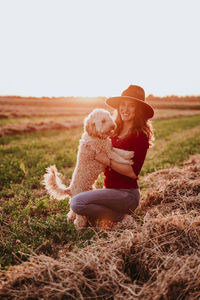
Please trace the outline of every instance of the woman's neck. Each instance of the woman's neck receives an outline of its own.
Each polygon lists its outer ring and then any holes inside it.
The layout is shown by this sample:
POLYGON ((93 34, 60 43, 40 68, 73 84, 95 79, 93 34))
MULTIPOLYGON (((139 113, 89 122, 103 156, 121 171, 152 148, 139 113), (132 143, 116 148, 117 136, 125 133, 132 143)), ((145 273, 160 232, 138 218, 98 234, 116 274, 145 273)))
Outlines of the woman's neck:
POLYGON ((131 122, 123 122, 123 126, 121 131, 118 136, 118 137, 122 138, 128 136, 132 133, 133 127, 133 123, 131 122))

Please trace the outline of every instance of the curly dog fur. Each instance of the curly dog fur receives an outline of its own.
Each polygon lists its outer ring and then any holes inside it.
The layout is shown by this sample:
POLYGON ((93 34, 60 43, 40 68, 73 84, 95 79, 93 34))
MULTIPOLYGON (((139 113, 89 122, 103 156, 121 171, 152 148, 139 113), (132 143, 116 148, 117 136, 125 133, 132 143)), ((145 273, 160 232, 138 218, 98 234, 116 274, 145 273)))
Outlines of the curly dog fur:
MULTIPOLYGON (((44 176, 44 184, 47 191, 53 198, 60 199, 64 199, 68 196, 72 197, 81 192, 91 190, 100 173, 104 171, 105 166, 99 162, 95 160, 96 153, 105 152, 109 158, 121 163, 128 164, 132 164, 133 152, 131 151, 127 151, 112 147, 112 143, 109 137, 111 131, 115 128, 115 124, 109 112, 103 109, 95 109, 84 119, 84 132, 80 140, 79 145, 76 164, 69 187, 66 187, 62 182, 59 174, 55 166, 51 166, 47 168, 47 172, 44 176)), ((69 222, 74 223, 77 228, 85 227, 87 223, 87 217, 75 214, 71 209, 67 216, 69 222)))

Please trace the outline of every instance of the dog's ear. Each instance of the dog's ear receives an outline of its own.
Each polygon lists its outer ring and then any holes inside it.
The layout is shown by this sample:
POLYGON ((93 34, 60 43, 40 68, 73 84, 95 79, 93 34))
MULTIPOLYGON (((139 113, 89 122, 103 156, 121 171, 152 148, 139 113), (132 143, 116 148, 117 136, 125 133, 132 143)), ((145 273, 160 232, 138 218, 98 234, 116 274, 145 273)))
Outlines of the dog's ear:
POLYGON ((101 119, 97 119, 95 123, 97 124, 95 124, 97 132, 101 132, 102 130, 102 120, 101 119))
POLYGON ((93 137, 97 136, 96 127, 95 128, 95 123, 89 122, 88 121, 85 125, 85 130, 88 134, 88 135, 93 137))

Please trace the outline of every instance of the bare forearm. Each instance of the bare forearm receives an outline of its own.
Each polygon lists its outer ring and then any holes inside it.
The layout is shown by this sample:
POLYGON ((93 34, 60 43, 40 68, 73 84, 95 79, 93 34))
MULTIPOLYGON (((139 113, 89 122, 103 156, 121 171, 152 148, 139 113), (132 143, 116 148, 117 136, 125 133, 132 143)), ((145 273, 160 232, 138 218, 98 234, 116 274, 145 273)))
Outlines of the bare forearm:
POLYGON ((108 167, 107 166, 111 168, 117 172, 128 177, 135 179, 137 179, 137 177, 133 170, 132 166, 127 164, 124 164, 120 163, 108 158, 109 157, 105 154, 104 154, 101 153, 96 155, 95 159, 101 163, 106 167, 108 167))
POLYGON ((133 170, 132 166, 131 165, 123 164, 117 162, 113 160, 110 160, 110 167, 117 172, 121 174, 129 177, 135 179, 137 179, 137 177, 133 170))

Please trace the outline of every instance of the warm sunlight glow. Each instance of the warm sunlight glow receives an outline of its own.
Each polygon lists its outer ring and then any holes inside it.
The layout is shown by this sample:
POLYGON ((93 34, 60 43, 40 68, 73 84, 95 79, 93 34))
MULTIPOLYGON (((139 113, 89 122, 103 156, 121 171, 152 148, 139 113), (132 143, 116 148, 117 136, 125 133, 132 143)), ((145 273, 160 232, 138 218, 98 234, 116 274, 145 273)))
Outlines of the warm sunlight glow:
POLYGON ((174 1, 120 0, 95 0, 75 0, 71 1, 39 0, 0 1, 0 20, 1 36, 0 59, 0 95, 45 96, 81 96, 85 97, 118 95, 130 84, 138 84, 144 87, 147 95, 151 94, 159 96, 172 95, 200 95, 199 77, 200 63, 199 55, 200 51, 199 34, 200 21, 199 14, 200 6, 199 1, 193 0, 174 1))

